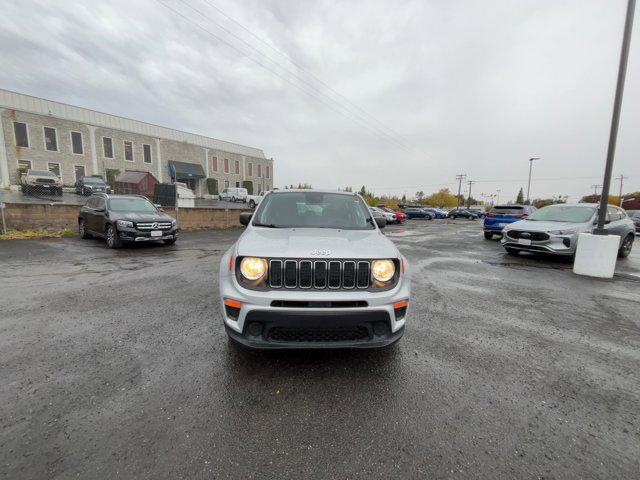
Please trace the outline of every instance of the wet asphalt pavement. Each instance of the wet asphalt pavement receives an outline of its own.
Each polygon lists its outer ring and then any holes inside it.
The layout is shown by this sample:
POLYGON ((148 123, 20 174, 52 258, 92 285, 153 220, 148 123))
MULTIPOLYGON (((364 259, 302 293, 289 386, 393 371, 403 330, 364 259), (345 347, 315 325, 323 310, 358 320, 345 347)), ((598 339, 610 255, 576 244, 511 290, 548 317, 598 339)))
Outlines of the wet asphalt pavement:
POLYGON ((484 241, 478 222, 456 221, 419 221, 385 230, 411 262, 414 281, 410 317, 404 338, 394 347, 385 351, 249 352, 229 346, 222 326, 216 290, 219 256, 239 236, 239 231, 186 233, 174 247, 143 245, 116 251, 107 250, 99 240, 68 239, 0 242, 0 479, 65 478, 489 478, 639 478, 640 462, 640 243, 629 259, 618 261, 618 275, 611 281, 574 276, 570 263, 539 257, 515 258, 505 255, 497 240, 484 241))

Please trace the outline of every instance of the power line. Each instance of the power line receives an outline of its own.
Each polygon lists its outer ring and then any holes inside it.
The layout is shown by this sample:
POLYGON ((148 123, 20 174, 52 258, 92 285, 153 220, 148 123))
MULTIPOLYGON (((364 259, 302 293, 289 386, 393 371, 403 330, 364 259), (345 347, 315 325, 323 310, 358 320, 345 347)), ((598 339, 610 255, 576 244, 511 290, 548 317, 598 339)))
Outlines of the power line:
POLYGON ((209 0, 202 0, 207 4, 233 23, 237 25, 268 48, 282 57, 301 71, 305 73, 317 81, 321 85, 325 87, 326 89, 342 99, 347 103, 391 132, 401 139, 404 140, 403 136, 382 122, 376 117, 368 112, 357 104, 353 102, 339 92, 334 89, 313 73, 295 61, 288 55, 275 47, 251 31, 251 30, 229 15, 209 0))
MULTIPOLYGON (((352 112, 344 107, 345 111, 338 110, 318 96, 282 75, 280 73, 254 58, 236 46, 217 35, 177 10, 166 4, 161 0, 155 0, 164 7, 226 45, 240 53, 247 58, 291 85, 312 97, 332 110, 348 119, 356 122, 373 132, 376 137, 380 139, 380 133, 382 133, 390 143, 405 150, 410 151, 408 147, 377 127, 369 125, 369 122, 358 117, 354 117, 352 112)), ((182 0, 179 0, 186 6, 214 24, 220 25, 198 10, 182 0)), ((283 67, 240 38, 241 41, 260 53, 266 58, 277 65, 281 68, 283 67)), ((313 89, 319 92, 322 96, 339 105, 339 103, 312 86, 313 89)), ((220 27, 234 37, 239 38, 234 34, 223 27, 220 27)), ((294 73, 295 78, 300 78, 294 73)), ((302 81, 307 84, 309 83, 302 81)))
POLYGON ((462 181, 466 179, 466 174, 460 174, 456 175, 456 180, 458 180, 459 184, 457 199, 457 207, 458 209, 460 205, 461 187, 462 181))

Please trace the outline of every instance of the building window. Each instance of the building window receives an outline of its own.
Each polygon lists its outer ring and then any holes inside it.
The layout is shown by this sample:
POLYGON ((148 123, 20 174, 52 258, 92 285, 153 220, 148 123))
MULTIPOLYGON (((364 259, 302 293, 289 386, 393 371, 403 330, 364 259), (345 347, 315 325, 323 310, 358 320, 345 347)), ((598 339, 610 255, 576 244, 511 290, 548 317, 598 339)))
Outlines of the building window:
POLYGON ((228 188, 229 186, 229 180, 225 180, 224 184, 225 188, 228 188))
POLYGON ((60 164, 58 163, 49 163, 47 164, 48 168, 48 171, 54 173, 57 177, 61 177, 60 170, 60 164))
POLYGON ((58 151, 57 138, 57 132, 55 128, 49 127, 43 127, 45 147, 46 150, 51 151, 58 151))
POLYGON ((151 152, 151 146, 147 144, 143 144, 143 162, 148 164, 152 163, 151 152))
POLYGON ((262 165, 259 164, 257 167, 257 175, 259 178, 262 177, 262 165))
POLYGON ((32 164, 31 161, 27 160, 19 160, 18 163, 18 172, 21 174, 28 172, 26 171, 32 168, 32 164))
POLYGON ((214 172, 218 172, 218 161, 217 157, 212 157, 212 171, 214 172))
POLYGON ((71 133, 72 153, 75 154, 79 155, 83 155, 83 144, 82 133, 73 131, 71 133))
POLYGON ((229 173, 229 160, 225 158, 224 161, 224 173, 229 173))
POLYGON ((270 166, 267 165, 265 168, 266 170, 266 178, 270 178, 270 166))
POLYGON ((19 122, 13 122, 14 128, 14 133, 16 146, 20 147, 29 148, 29 142, 27 124, 19 122))
POLYGON ((123 142, 124 146, 124 160, 129 161, 133 162, 134 158, 133 145, 131 141, 125 141, 123 142))
POLYGON ((81 165, 77 165, 75 166, 74 167, 74 171, 75 179, 76 181, 86 176, 85 167, 86 166, 81 165))
POLYGON ((253 176, 253 165, 250 161, 248 164, 248 175, 249 177, 253 176))
POLYGON ((102 137, 103 143, 103 156, 106 158, 110 158, 110 159, 114 158, 113 149, 113 143, 112 138, 106 137, 102 137))
POLYGON ((240 186, 240 182, 236 182, 236 188, 239 188, 240 186))
POLYGON ((240 174, 240 162, 237 160, 235 160, 235 174, 240 174))

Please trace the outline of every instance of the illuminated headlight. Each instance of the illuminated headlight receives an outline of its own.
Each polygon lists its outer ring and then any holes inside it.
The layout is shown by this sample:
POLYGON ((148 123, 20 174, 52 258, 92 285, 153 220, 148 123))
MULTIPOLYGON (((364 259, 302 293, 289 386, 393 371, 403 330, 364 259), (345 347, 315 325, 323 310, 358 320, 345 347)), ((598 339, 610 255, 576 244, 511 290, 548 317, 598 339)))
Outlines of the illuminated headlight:
POLYGON ((266 259, 262 258, 250 257, 244 257, 241 262, 240 270, 244 278, 251 281, 256 281, 262 278, 266 275, 267 271, 267 263, 266 259))
POLYGON ((395 266, 393 260, 373 260, 371 267, 372 271, 372 275, 374 279, 380 282, 387 282, 392 279, 395 273, 395 266))
POLYGON ((559 230, 549 231, 550 234, 557 235, 569 235, 573 234, 577 232, 577 229, 568 229, 566 230, 559 230))
POLYGON ((134 226, 133 222, 124 220, 116 220, 116 225, 119 227, 129 228, 133 228, 134 226))

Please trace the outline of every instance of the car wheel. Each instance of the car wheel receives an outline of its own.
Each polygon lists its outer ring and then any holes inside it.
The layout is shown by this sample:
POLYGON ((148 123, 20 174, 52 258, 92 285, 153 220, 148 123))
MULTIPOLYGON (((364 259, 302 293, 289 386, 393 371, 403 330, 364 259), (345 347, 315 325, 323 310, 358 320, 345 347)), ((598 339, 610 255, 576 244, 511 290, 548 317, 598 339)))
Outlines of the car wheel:
POLYGON ((220 202, 221 200, 222 202, 222 196, 220 195, 218 197, 220 202))
POLYGON ((509 248, 510 247, 505 247, 507 254, 514 256, 518 256, 519 252, 517 249, 509 248))
POLYGON ((487 240, 491 240, 493 237, 493 233, 491 232, 484 232, 484 238, 487 240))
POLYGON ((624 258, 628 257, 631 252, 633 244, 634 239, 634 235, 633 234, 629 234, 625 239, 622 244, 618 252, 618 255, 620 258, 624 258))
POLYGON ((106 241, 107 247, 112 249, 116 249, 121 247, 121 241, 118 236, 116 228, 112 225, 108 225, 106 229, 106 241))
POLYGON ((80 219, 78 223, 78 227, 79 233, 80 238, 85 239, 91 238, 91 235, 87 232, 86 227, 86 223, 84 219, 80 219))
POLYGON ((168 246, 174 245, 175 244, 177 239, 175 238, 171 239, 169 239, 163 240, 163 243, 168 246))
POLYGON ((236 199, 235 197, 231 197, 231 201, 232 203, 236 203, 236 199))
POLYGON ((256 205, 254 200, 250 200, 249 204, 250 208, 253 208, 251 209, 255 208, 256 205))
POLYGON ((63 196, 63 189, 64 188, 60 187, 58 189, 58 196, 63 196))

